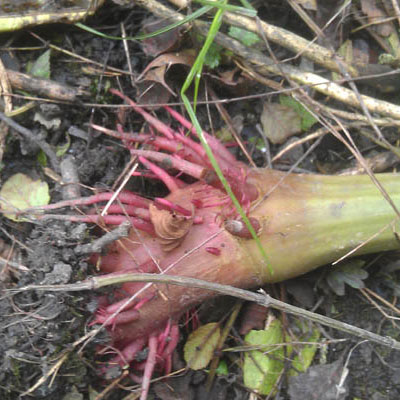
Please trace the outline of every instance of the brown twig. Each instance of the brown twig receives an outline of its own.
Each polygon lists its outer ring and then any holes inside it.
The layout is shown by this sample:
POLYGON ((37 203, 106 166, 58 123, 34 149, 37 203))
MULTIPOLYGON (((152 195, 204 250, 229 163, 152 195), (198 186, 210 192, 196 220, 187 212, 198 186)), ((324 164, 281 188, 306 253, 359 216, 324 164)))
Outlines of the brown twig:
POLYGON ((396 350, 400 350, 400 343, 394 339, 389 337, 384 337, 360 328, 339 321, 331 318, 296 307, 273 298, 261 290, 257 293, 229 286, 188 277, 159 274, 144 274, 121 274, 117 276, 109 277, 94 277, 82 282, 69 285, 32 285, 20 288, 16 290, 9 290, 9 292, 20 292, 29 290, 52 291, 70 291, 93 290, 103 287, 115 284, 120 284, 126 282, 150 282, 160 284, 169 284, 187 287, 203 289, 212 291, 222 295, 226 295, 257 303, 265 307, 271 307, 309 320, 350 334, 396 350))
POLYGON ((62 192, 63 200, 70 200, 81 197, 78 172, 75 162, 75 158, 73 156, 69 155, 62 160, 60 164, 60 170, 62 178, 63 185, 62 192))
POLYGON ((76 254, 88 254, 99 253, 108 245, 116 240, 120 239, 128 236, 131 225, 129 221, 125 221, 112 231, 108 232, 99 238, 95 240, 88 244, 76 246, 74 250, 76 254))
POLYGON ((38 78, 8 69, 7 74, 11 85, 14 89, 18 89, 53 99, 62 101, 75 102, 79 99, 77 98, 84 93, 78 89, 49 79, 38 78))
POLYGON ((0 119, 6 123, 9 126, 14 129, 28 140, 33 142, 38 145, 49 158, 53 168, 59 173, 60 170, 59 162, 57 156, 48 143, 43 140, 39 138, 30 130, 20 125, 10 118, 5 116, 1 111, 0 113, 0 119))

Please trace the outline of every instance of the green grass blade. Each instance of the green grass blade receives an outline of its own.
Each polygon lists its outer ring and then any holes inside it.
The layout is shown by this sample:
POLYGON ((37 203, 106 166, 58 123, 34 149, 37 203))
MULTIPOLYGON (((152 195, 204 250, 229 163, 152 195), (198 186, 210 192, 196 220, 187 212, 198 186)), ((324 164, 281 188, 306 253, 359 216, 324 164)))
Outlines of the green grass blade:
POLYGON ((195 0, 196 2, 206 6, 211 6, 220 10, 233 12, 235 13, 244 15, 250 17, 254 17, 257 15, 257 11, 249 4, 247 5, 250 7, 243 6, 245 7, 234 6, 227 4, 210 0, 195 0))
POLYGON ((244 8, 245 7, 246 9, 253 10, 257 10, 246 0, 240 0, 240 1, 244 8))
MULTIPOLYGON (((205 56, 215 37, 218 32, 222 22, 222 16, 224 11, 221 7, 216 13, 212 22, 210 29, 203 46, 181 89, 181 97, 184 103, 186 109, 195 128, 201 143, 209 159, 214 170, 231 200, 255 241, 259 250, 262 255, 271 274, 273 274, 273 270, 269 263, 267 255, 256 233, 247 216, 233 192, 212 152, 212 151, 206 139, 203 134, 203 131, 197 119, 194 109, 191 105, 189 100, 185 93, 195 78, 195 95, 197 91, 205 56)), ((196 102, 193 106, 196 107, 196 102)))
POLYGON ((208 12, 214 7, 210 6, 204 6, 197 10, 180 21, 178 21, 169 25, 168 26, 147 34, 142 34, 132 37, 127 37, 123 38, 118 36, 114 36, 105 34, 95 29, 81 23, 76 23, 75 26, 90 33, 94 34, 100 37, 113 40, 142 40, 156 36, 162 34, 194 20, 198 18, 208 12))

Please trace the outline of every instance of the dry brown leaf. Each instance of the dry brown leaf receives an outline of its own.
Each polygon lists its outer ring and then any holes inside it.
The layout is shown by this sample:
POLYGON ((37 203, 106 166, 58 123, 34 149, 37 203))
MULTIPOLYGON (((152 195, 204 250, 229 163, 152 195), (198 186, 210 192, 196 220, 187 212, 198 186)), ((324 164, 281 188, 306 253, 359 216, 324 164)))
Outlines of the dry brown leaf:
POLYGON ((357 39, 353 41, 352 42, 352 55, 354 63, 358 65, 368 65, 370 62, 370 47, 369 43, 365 40, 363 39, 357 39))
POLYGON ((301 118, 295 110, 285 105, 265 102, 263 107, 263 111, 261 117, 261 122, 263 127, 263 131, 266 137, 274 144, 282 144, 290 137, 301 131, 301 118))
MULTIPOLYGON (((183 28, 179 27, 174 29, 171 29, 161 34, 143 40, 142 42, 144 51, 147 55, 152 56, 156 56, 162 53, 172 51, 178 47, 181 39, 181 35, 180 32, 183 28)), ((161 19, 155 19, 151 17, 143 23, 143 33, 151 33, 166 27, 173 22, 165 18, 161 19)))
POLYGON ((161 55, 148 64, 136 81, 140 92, 140 103, 149 105, 156 104, 167 103, 171 95, 176 96, 173 90, 167 81, 173 82, 172 75, 166 80, 166 74, 172 66, 177 64, 191 66, 195 59, 195 54, 191 51, 184 51, 180 53, 170 53, 161 55))
POLYGON ((165 88, 174 96, 176 96, 176 94, 168 85, 165 81, 165 74, 167 70, 167 65, 164 65, 159 67, 150 69, 146 74, 144 78, 143 77, 143 82, 148 81, 150 81, 155 82, 160 84, 165 88))
POLYGON ((189 66, 192 66, 195 60, 196 54, 192 51, 184 51, 176 53, 170 53, 164 54, 159 56, 146 66, 142 73, 138 78, 137 81, 145 80, 148 73, 150 69, 161 67, 163 66, 166 67, 166 72, 173 64, 181 64, 189 66))
POLYGON ((207 74, 210 76, 214 79, 221 82, 225 85, 230 86, 236 86, 243 83, 245 81, 244 77, 240 73, 240 69, 236 67, 232 69, 220 72, 219 73, 218 75, 211 73, 207 74))
POLYGON ((376 24, 376 31, 380 36, 385 37, 389 36, 394 30, 394 25, 390 22, 380 23, 378 22, 387 18, 384 11, 377 6, 375 0, 361 0, 361 8, 363 12, 367 15, 369 23, 376 24))
POLYGON ((171 97, 171 90, 167 89, 165 86, 160 83, 152 81, 144 81, 137 84, 138 92, 139 94, 137 99, 141 104, 146 105, 146 108, 150 110, 157 110, 161 104, 168 104, 169 100, 171 97))

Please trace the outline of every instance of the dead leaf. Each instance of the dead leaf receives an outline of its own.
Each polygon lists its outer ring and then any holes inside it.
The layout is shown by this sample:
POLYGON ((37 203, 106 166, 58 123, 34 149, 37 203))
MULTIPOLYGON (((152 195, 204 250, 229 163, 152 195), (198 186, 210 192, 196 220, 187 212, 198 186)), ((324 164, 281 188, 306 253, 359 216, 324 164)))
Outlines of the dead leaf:
POLYGON ((180 53, 170 53, 161 55, 148 64, 136 81, 141 93, 140 98, 140 102, 144 104, 159 104, 168 102, 170 95, 177 96, 167 81, 166 76, 171 67, 175 65, 184 65, 191 67, 195 59, 195 55, 193 51, 188 50, 180 53), (163 88, 167 90, 162 90, 163 88))
POLYGON ((376 32, 383 37, 388 37, 394 30, 394 25, 390 22, 380 23, 378 22, 388 18, 384 11, 377 6, 375 0, 361 0, 361 9, 363 13, 367 15, 369 23, 374 24, 376 32))
MULTIPOLYGON (((385 152, 381 152, 375 155, 364 157, 365 161, 369 168, 374 172, 384 172, 395 166, 399 163, 398 157, 390 151, 385 152)), ((353 167, 345 169, 340 171, 340 175, 352 175, 365 174, 365 169, 357 162, 355 162, 353 167)))
MULTIPOLYGON (((144 39, 142 42, 143 46, 143 50, 147 55, 152 56, 157 56, 162 53, 169 52, 177 48, 179 44, 181 38, 180 31, 183 28, 179 27, 174 29, 168 30, 168 31, 150 38, 144 39)), ((165 18, 159 19, 150 18, 143 22, 143 32, 147 34, 147 33, 151 33, 171 25, 173 21, 171 21, 165 18)))
POLYGON ((268 308, 252 302, 248 302, 245 307, 242 313, 242 316, 239 331, 240 335, 245 335, 252 330, 263 330, 265 326, 265 322, 268 314, 268 308))
POLYGON ((189 66, 192 66, 195 60, 195 52, 187 50, 189 51, 185 51, 178 53, 169 53, 161 55, 148 64, 146 68, 143 70, 142 74, 138 77, 137 81, 141 81, 146 79, 146 75, 150 69, 157 68, 162 66, 166 66, 166 72, 173 64, 181 64, 189 66))
POLYGON ((137 84, 138 91, 139 95, 138 94, 137 100, 149 110, 156 110, 164 104, 168 104, 171 97, 171 91, 166 89, 165 87, 159 83, 150 81, 145 81, 137 84))
POLYGON ((266 103, 265 101, 261 118, 261 122, 263 127, 263 131, 266 137, 274 144, 282 144, 290 137, 301 131, 301 118, 296 111, 289 107, 288 106, 275 103, 266 103))
POLYGON ((241 72, 239 68, 235 67, 234 69, 223 71, 218 73, 218 76, 214 73, 208 73, 206 74, 216 81, 220 82, 225 85, 234 87, 242 84, 246 81, 241 72))
POLYGON ((323 29, 323 37, 319 37, 320 44, 324 44, 329 46, 333 46, 336 50, 343 41, 343 40, 348 34, 346 33, 349 19, 350 21, 350 14, 351 6, 343 7, 343 2, 335 1, 322 1, 320 0, 316 2, 317 7, 315 15, 315 21, 319 28, 323 29))
POLYGON ((366 40, 362 39, 357 39, 350 42, 352 43, 351 48, 352 46, 352 62, 354 61, 355 64, 360 65, 368 65, 370 62, 370 48, 369 44, 366 40))
POLYGON ((192 373, 187 373, 186 375, 180 376, 175 377, 166 381, 158 382, 154 383, 153 389, 157 396, 162 400, 193 400, 195 396, 194 388, 190 384, 192 377, 192 373))
POLYGON ((169 87, 165 81, 165 76, 168 66, 164 65, 159 67, 155 68, 149 70, 146 75, 144 80, 147 81, 151 81, 159 83, 167 89, 172 95, 176 96, 176 93, 169 87))

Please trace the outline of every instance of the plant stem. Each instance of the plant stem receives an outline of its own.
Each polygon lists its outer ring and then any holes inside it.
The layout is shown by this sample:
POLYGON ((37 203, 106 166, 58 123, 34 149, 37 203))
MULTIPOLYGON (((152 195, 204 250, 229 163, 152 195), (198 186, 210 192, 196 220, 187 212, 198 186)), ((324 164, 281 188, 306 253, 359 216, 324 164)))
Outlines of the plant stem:
MULTIPOLYGON (((260 237, 275 273, 264 278, 268 281, 281 281, 309 271, 318 266, 333 262, 345 255, 361 244, 366 242, 356 253, 357 255, 400 248, 400 243, 395 233, 399 225, 396 215, 389 203, 384 199, 378 189, 366 175, 354 176, 293 175, 286 177, 273 193, 252 212, 251 216, 259 219, 264 227, 260 237)), ((400 177, 396 174, 382 174, 376 176, 396 205, 400 205, 400 177)), ((256 265, 264 261, 259 257, 252 241, 244 241, 243 244, 251 255, 256 265)), ((275 171, 269 171, 268 186, 273 186, 283 175, 275 171)), ((257 179, 266 182, 265 173, 257 179)))

